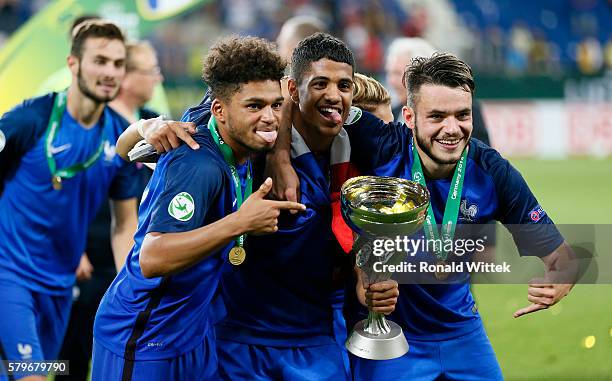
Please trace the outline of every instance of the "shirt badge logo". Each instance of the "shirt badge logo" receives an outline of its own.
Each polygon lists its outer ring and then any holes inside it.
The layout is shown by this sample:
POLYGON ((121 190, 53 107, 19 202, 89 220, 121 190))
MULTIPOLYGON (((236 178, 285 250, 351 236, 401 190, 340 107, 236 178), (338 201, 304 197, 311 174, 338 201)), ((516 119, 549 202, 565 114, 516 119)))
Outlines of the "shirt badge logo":
POLYGON ((467 199, 463 199, 460 204, 460 212, 463 218, 464 219, 469 221, 472 222, 474 221, 478 212, 478 208, 476 204, 468 204, 468 203, 467 199))
POLYGON ((351 125, 358 121, 361 117, 363 113, 361 109, 354 106, 351 106, 350 111, 349 109, 349 114, 344 124, 345 125, 351 125))
POLYGON ((540 205, 538 205, 528 213, 530 219, 534 222, 538 222, 542 217, 546 215, 546 213, 540 205))
POLYGON ((108 162, 112 161, 114 158, 116 154, 116 149, 114 145, 111 145, 109 141, 105 141, 104 144, 104 160, 108 162))
POLYGON ((33 350, 31 345, 30 344, 26 344, 18 343, 17 346, 18 351, 21 356, 23 361, 24 360, 31 359, 32 357, 33 350))
POLYGON ((184 222, 190 220, 193 216, 195 207, 193 198, 189 193, 185 192, 180 192, 171 200, 168 206, 168 212, 171 216, 180 221, 184 222))
POLYGON ((71 143, 67 143, 59 146, 50 146, 50 148, 49 150, 52 155, 58 154, 58 153, 69 150, 71 147, 71 143))

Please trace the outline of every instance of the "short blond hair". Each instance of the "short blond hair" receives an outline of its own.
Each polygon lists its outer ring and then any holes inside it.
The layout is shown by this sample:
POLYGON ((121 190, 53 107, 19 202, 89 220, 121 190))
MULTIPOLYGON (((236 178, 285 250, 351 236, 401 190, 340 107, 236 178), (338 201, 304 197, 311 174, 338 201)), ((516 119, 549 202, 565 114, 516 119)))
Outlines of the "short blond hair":
POLYGON ((391 103, 391 98, 389 93, 383 85, 374 78, 359 73, 355 73, 354 78, 354 88, 352 105, 367 111, 372 112, 380 105, 386 105, 391 103))

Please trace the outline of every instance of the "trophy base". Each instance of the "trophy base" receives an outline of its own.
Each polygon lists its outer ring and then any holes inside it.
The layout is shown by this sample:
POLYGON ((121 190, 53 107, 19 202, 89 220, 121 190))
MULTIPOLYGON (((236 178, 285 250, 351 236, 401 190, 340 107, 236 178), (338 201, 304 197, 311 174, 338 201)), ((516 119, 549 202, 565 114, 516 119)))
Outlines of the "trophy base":
POLYGON ((348 351, 357 356, 362 358, 374 360, 387 360, 400 357, 408 352, 409 346, 400 326, 391 321, 386 320, 391 329, 388 334, 378 335, 372 335, 364 331, 364 327, 367 321, 364 319, 356 324, 345 344, 348 351))

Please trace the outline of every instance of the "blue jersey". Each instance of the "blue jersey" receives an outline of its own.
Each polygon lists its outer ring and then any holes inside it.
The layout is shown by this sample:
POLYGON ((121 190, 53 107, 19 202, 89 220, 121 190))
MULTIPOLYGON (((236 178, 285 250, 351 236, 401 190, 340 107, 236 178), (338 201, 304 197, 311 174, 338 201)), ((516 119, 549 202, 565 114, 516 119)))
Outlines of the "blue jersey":
MULTIPOLYGON (((510 227, 521 255, 538 256, 548 255, 562 243, 563 239, 532 193, 521 175, 496 151, 476 139, 470 139, 458 224, 484 224, 496 220, 510 227), (511 225, 521 225, 521 234, 515 234, 511 225)), ((400 295, 396 309, 390 318, 402 326, 409 338, 428 340, 442 340, 460 336, 479 328, 481 322, 467 283, 459 284, 400 284, 400 295)), ((345 127, 350 136, 353 155, 350 160, 367 174, 412 179, 412 130, 400 123, 386 124, 365 111, 361 117, 345 127)), ((427 179, 426 183, 431 197, 431 203, 437 224, 441 223, 451 180, 451 178, 437 180, 427 179)))
POLYGON ((342 265, 342 259, 348 260, 348 256, 341 251, 331 230, 332 213, 329 186, 330 157, 317 157, 309 152, 292 158, 292 163, 300 179, 301 202, 306 205, 306 211, 294 215, 284 212, 280 215, 277 233, 264 236, 249 236, 246 241, 247 261, 223 277, 221 290, 227 315, 217 326, 216 332, 219 339, 249 344, 283 347, 302 347, 335 343, 334 321, 340 316, 333 311, 341 308, 344 292, 338 272, 342 265))
POLYGON ((0 279, 15 282, 31 290, 48 294, 62 295, 75 283, 75 271, 85 247, 87 227, 107 195, 115 199, 125 199, 135 197, 137 193, 137 185, 133 179, 135 167, 122 160, 115 152, 115 141, 127 126, 127 121, 106 106, 97 125, 86 130, 66 110, 61 118, 61 124, 51 148, 58 169, 87 161, 103 141, 103 152, 92 166, 69 179, 64 179, 61 190, 54 190, 45 154, 45 134, 55 95, 50 95, 28 100, 5 114, 0 121, 0 179, 3 191, 0 197, 0 279))
MULTIPOLYGON (((95 341, 116 354, 137 360, 156 360, 176 357, 200 345, 211 333, 211 301, 215 293, 232 242, 191 267, 171 276, 148 278, 143 277, 139 263, 140 251, 145 235, 150 232, 169 233, 191 231, 219 220, 236 210, 236 199, 234 186, 229 168, 207 129, 201 129, 193 136, 201 149, 193 150, 186 145, 162 155, 143 196, 139 212, 139 225, 135 237, 135 244, 127 259, 126 263, 106 293, 99 307, 94 326, 95 341)), ((244 180, 247 166, 238 166, 239 176, 244 180)))

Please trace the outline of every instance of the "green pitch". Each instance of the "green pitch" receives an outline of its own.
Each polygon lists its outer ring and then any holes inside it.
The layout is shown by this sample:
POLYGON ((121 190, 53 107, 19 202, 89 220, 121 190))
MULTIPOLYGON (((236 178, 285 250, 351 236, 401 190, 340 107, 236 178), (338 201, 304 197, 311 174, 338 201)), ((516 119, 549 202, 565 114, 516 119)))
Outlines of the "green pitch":
MULTIPOLYGON (((549 310, 539 311, 514 320, 511 313, 527 305, 527 285, 474 285, 474 292, 480 311, 506 380, 554 380, 558 381, 583 380, 612 380, 612 285, 582 285, 578 284, 563 301, 549 310)), ((532 160, 511 160, 514 166, 521 172, 547 213, 559 224, 612 224, 612 159, 576 159, 552 161, 532 160)))

